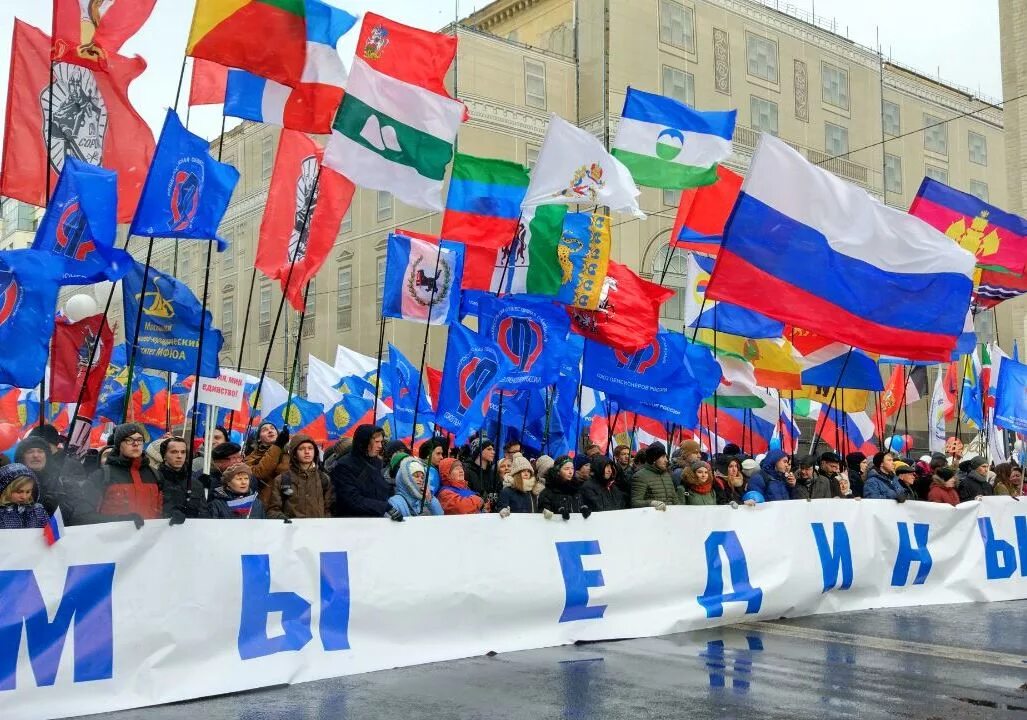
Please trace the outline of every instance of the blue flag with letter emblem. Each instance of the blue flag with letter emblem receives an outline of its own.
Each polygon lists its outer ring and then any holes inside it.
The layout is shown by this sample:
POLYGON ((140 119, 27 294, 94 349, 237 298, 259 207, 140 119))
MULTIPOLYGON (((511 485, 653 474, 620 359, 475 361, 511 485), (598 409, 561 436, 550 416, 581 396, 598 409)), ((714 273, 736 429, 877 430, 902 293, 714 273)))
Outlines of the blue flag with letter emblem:
POLYGON ((219 252, 227 248, 227 241, 217 236, 217 231, 239 178, 239 172, 233 166, 214 160, 210 155, 207 141, 187 131, 182 125, 176 113, 169 109, 130 230, 133 235, 185 239, 212 239, 217 241, 219 252))
POLYGON ((481 427, 489 408, 489 401, 497 384, 515 367, 491 340, 481 336, 458 323, 450 325, 436 418, 438 425, 454 433, 458 446, 466 443, 471 435, 481 427))
POLYGON ((131 268, 132 258, 126 251, 114 247, 116 233, 117 177, 114 171, 101 168, 68 156, 52 197, 36 233, 32 249, 46 251, 63 258, 65 266, 61 284, 88 284, 106 280, 117 281, 131 268))
POLYGON ((583 385, 606 392, 623 409, 690 428, 697 425, 699 407, 703 399, 712 394, 720 382, 722 370, 709 349, 689 342, 682 334, 663 330, 647 345, 631 354, 586 340, 583 364, 583 385))
POLYGON ((481 300, 479 306, 479 333, 493 341, 514 366, 513 371, 506 375, 501 383, 504 388, 519 389, 553 384, 559 376, 569 346, 566 342, 570 325, 569 317, 562 307, 548 300, 536 300, 525 298, 500 298, 488 297, 481 300))
POLYGON ((48 252, 30 249, 0 251, 0 348, 3 348, 4 358, 0 365, 0 383, 23 388, 29 388, 38 385, 44 377, 50 340, 54 330, 55 312, 59 284, 64 272, 63 260, 48 252))
MULTIPOLYGON (((187 286, 173 277, 151 267, 147 276, 145 295, 142 299, 142 326, 139 331, 136 358, 137 366, 187 375, 195 374, 201 318, 204 323, 204 336, 201 375, 208 377, 217 377, 219 373, 218 356, 224 343, 221 332, 213 327, 211 312, 202 313, 202 306, 187 286)), ((143 282, 144 267, 136 262, 134 268, 122 279, 126 338, 136 337, 136 322, 143 282)))
MULTIPOLYGON (((416 403, 416 413, 419 427, 423 423, 426 428, 434 422, 434 417, 427 395, 427 383, 423 382, 420 371, 394 346, 390 343, 388 347, 389 357, 387 372, 393 403, 393 439, 403 439, 414 435, 413 423, 416 403), (420 388, 420 399, 417 403, 417 396, 420 388)), ((430 433, 430 429, 423 429, 417 433, 418 438, 426 433, 430 433)))

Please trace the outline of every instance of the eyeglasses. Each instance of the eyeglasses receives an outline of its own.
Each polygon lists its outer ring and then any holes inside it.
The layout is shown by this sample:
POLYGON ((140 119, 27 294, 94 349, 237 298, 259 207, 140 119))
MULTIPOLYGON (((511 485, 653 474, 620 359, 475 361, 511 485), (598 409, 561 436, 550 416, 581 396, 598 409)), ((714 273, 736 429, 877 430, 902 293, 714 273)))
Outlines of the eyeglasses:
POLYGON ((142 445, 144 442, 144 438, 136 436, 127 438, 122 442, 127 442, 133 445, 142 445))

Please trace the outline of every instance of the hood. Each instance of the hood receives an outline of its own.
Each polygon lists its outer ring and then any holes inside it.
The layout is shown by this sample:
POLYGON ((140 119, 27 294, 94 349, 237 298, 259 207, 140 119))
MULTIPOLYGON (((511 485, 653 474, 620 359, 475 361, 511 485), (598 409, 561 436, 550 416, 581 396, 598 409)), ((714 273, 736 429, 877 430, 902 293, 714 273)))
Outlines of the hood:
POLYGON ((375 433, 382 433, 382 428, 369 424, 364 424, 357 427, 354 433, 351 453, 364 458, 368 457, 367 453, 371 440, 375 433))
POLYGON ((38 489, 38 479, 35 473, 31 469, 24 465, 19 463, 12 463, 0 468, 0 493, 1 495, 16 478, 24 476, 32 478, 38 489))
POLYGON ((288 446, 290 458, 290 468, 299 469, 299 466, 295 456, 295 452, 301 444, 309 443, 313 446, 315 451, 313 463, 316 468, 320 463, 320 450, 317 444, 311 436, 302 433, 292 436, 288 446))
MULTIPOLYGON (((605 483, 604 472, 606 467, 612 464, 611 460, 604 456, 593 458, 590 469, 592 479, 600 483, 605 483)), ((616 475, 610 481, 612 482, 616 475)))
POLYGON ((14 462, 19 463, 23 463, 25 454, 29 449, 41 449, 45 452, 48 462, 52 455, 49 444, 43 438, 37 437, 29 437, 19 442, 14 457, 14 462))
POLYGON ((424 464, 416 459, 408 457, 401 462, 396 478, 396 493, 404 498, 417 515, 421 514, 422 502, 422 492, 424 495, 424 501, 426 505, 432 498, 431 490, 424 464), (418 467, 426 472, 425 478, 426 488, 423 492, 415 482, 412 476, 412 467, 418 467))
POLYGON ((776 477, 782 474, 775 469, 775 465, 783 458, 787 457, 787 453, 779 449, 769 450, 766 456, 760 464, 760 469, 764 472, 774 475, 776 477))

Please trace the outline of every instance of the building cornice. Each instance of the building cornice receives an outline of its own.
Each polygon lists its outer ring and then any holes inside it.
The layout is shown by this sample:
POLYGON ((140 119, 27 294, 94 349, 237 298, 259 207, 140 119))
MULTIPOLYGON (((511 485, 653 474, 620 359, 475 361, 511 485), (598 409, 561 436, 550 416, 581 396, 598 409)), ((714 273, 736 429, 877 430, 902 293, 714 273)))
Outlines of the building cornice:
POLYGON ((549 114, 541 111, 532 111, 525 108, 503 103, 479 96, 460 93, 460 98, 467 106, 470 116, 469 125, 479 127, 507 135, 511 134, 540 142, 544 136, 548 126, 549 114))

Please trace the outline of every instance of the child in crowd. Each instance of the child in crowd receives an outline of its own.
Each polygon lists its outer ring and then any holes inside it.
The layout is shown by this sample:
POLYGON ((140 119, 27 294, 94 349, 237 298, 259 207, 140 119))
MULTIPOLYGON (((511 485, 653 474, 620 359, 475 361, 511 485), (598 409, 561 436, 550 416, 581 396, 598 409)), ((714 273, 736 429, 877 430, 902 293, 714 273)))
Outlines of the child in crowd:
POLYGON ((35 501, 37 480, 33 471, 23 464, 13 463, 0 467, 0 529, 44 528, 50 518, 43 506, 35 501))

